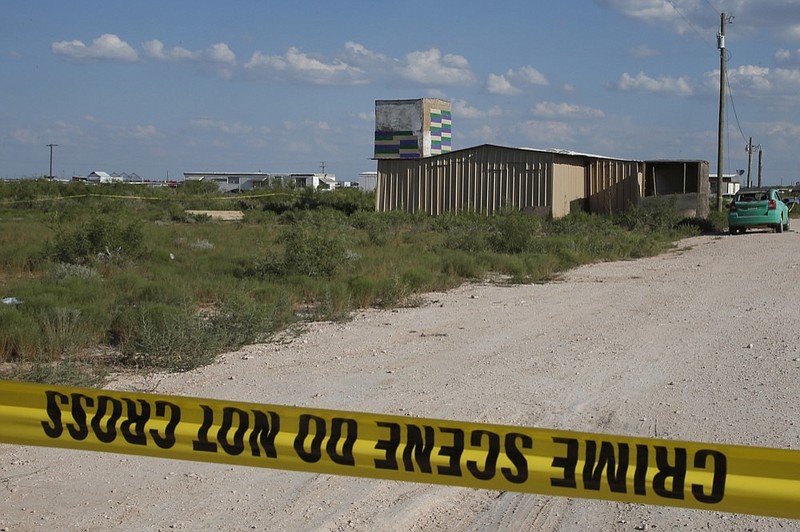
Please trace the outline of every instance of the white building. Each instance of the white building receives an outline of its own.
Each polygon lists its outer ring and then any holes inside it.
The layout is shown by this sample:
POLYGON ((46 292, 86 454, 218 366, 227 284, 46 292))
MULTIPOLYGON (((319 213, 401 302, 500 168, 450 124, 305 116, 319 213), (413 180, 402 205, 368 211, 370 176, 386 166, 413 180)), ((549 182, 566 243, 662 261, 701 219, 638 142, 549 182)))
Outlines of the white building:
MULTIPOLYGON (((722 196, 735 195, 741 187, 741 184, 739 180, 740 174, 727 174, 723 173, 722 188, 722 196)), ((709 173, 709 181, 710 193, 714 196, 717 192, 717 174, 713 174, 709 173)))
POLYGON ((377 171, 365 171, 358 174, 357 180, 359 188, 363 191, 367 192, 374 191, 377 185, 377 171))
POLYGON ((99 183, 103 184, 108 183, 123 182, 123 178, 120 176, 113 176, 106 172, 102 171, 93 171, 87 176, 86 181, 92 183, 99 183))
POLYGON ((184 172, 184 181, 210 181, 216 183, 220 190, 225 193, 235 193, 251 191, 255 188, 262 188, 277 183, 287 186, 295 186, 303 188, 312 188, 316 190, 331 190, 335 188, 336 178, 334 174, 308 173, 273 173, 251 172, 184 172))

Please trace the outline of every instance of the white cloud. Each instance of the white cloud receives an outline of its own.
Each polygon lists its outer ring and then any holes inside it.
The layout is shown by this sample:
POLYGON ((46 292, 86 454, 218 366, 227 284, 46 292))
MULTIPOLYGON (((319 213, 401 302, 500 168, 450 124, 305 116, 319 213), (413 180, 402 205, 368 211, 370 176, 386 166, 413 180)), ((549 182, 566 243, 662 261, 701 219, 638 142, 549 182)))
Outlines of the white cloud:
POLYGON ((800 125, 788 122, 774 122, 767 125, 765 133, 769 135, 774 135, 797 138, 800 134, 800 125))
POLYGON ((793 50, 789 50, 781 48, 776 51, 775 56, 775 63, 786 66, 800 66, 800 49, 793 50))
POLYGON ((532 110, 533 114, 540 118, 601 118, 606 115, 602 110, 589 107, 565 103, 547 102, 539 102, 532 110))
POLYGON ((54 54, 63 56, 74 59, 102 59, 124 61, 132 62, 138 60, 138 54, 132 47, 117 36, 113 34, 104 34, 93 41, 92 46, 87 46, 81 41, 77 40, 56 42, 51 44, 51 49, 54 54))
POLYGON ((245 68, 253 70, 271 70, 280 71, 285 70, 288 66, 287 62, 280 56, 266 55, 258 51, 253 53, 249 61, 245 64, 245 68))
POLYGON ((295 131, 300 130, 317 132, 324 131, 328 131, 331 129, 329 124, 324 121, 315 121, 308 120, 297 122, 285 121, 283 123, 284 128, 289 131, 295 131))
POLYGON ((291 81, 303 81, 318 85, 345 85, 360 84, 365 82, 363 70, 338 59, 327 61, 307 54, 294 47, 290 47, 283 56, 267 55, 257 51, 251 57, 244 67, 249 71, 291 81))
POLYGON ((488 110, 484 111, 471 106, 464 99, 454 99, 451 103, 453 115, 459 118, 474 119, 492 117, 497 117, 503 114, 502 110, 496 106, 488 110))
POLYGON ((598 4, 619 12, 623 15, 638 21, 661 27, 671 27, 679 34, 684 34, 695 31, 698 25, 710 24, 712 20, 707 10, 703 10, 704 6, 696 0, 594 0, 598 4), (700 18, 705 15, 705 20, 700 18))
POLYGON ((382 69, 394 62, 385 55, 370 50, 358 43, 351 41, 345 42, 345 56, 350 64, 364 68, 369 68, 382 69))
POLYGON ((800 24, 792 24, 783 30, 783 37, 788 40, 796 42, 800 41, 800 24))
POLYGON ((646 44, 641 44, 641 45, 634 47, 629 50, 629 55, 634 58, 638 59, 642 59, 660 55, 660 52, 646 44))
POLYGON ((150 40, 142 44, 146 56, 157 60, 168 61, 191 61, 198 60, 202 54, 201 52, 194 52, 182 47, 175 47, 170 50, 165 50, 162 42, 158 40, 150 40))
MULTIPOLYGON (((751 65, 743 65, 736 68, 727 70, 729 84, 733 86, 746 87, 747 89, 759 91, 770 91, 772 84, 769 68, 751 65)), ((780 72, 776 69, 776 75, 780 76, 780 72)), ((716 78, 719 79, 719 74, 716 70, 716 78)), ((783 72, 792 72, 787 70, 783 72)))
POLYGON ((40 139, 37 133, 30 129, 18 129, 12 132, 12 137, 18 142, 24 144, 32 145, 40 143, 40 139))
POLYGON ((254 129, 250 126, 239 122, 229 123, 221 120, 217 120, 206 118, 202 118, 198 119, 190 120, 190 125, 198 129, 210 129, 219 131, 225 134, 234 135, 240 135, 252 133, 254 129))
POLYGON ((566 144, 574 142, 574 137, 569 125, 563 122, 555 121, 544 121, 533 120, 519 123, 516 128, 521 136, 528 140, 532 141, 539 145, 546 146, 554 146, 560 144, 566 144))
POLYGON ((517 78, 526 83, 533 85, 540 85, 544 86, 549 85, 549 82, 543 74, 536 69, 530 66, 524 66, 516 72, 509 70, 508 75, 513 78, 517 78))
POLYGON ((545 76, 536 69, 530 66, 524 66, 517 70, 510 69, 503 74, 490 74, 487 78, 486 89, 490 94, 503 95, 517 95, 523 92, 523 86, 537 85, 544 86, 550 84, 545 76))
POLYGON ((136 138, 145 139, 157 138, 163 136, 157 129, 154 125, 149 125, 143 126, 139 125, 135 126, 132 132, 132 136, 136 138))
POLYGON ((417 51, 406 54, 405 59, 398 68, 398 72, 402 78, 421 84, 458 85, 468 85, 474 83, 475 77, 469 66, 467 59, 462 56, 453 54, 442 54, 439 49, 433 48, 423 51, 417 51))
MULTIPOLYGON (((735 94, 740 96, 759 97, 768 95, 775 98, 771 103, 778 103, 778 98, 782 97, 788 99, 785 101, 794 101, 798 99, 798 92, 800 92, 800 68, 777 68, 773 69, 754 65, 743 65, 736 68, 728 70, 728 81, 735 94)), ((719 83, 719 69, 706 73, 704 80, 704 85, 708 91, 718 91, 719 83)))
POLYGON ((475 77, 466 58, 456 54, 444 54, 437 48, 407 53, 402 59, 392 58, 369 49, 357 42, 347 41, 338 57, 327 58, 301 51, 296 47, 291 47, 283 54, 269 54, 256 50, 243 67, 253 76, 260 76, 278 81, 303 82, 321 85, 349 85, 362 84, 378 79, 388 82, 407 81, 422 85, 461 86, 474 83, 475 77))
POLYGON ((490 94, 501 95, 513 95, 520 94, 522 91, 518 88, 513 86, 509 80, 503 75, 489 74, 486 85, 486 89, 490 94))
POLYGON ((664 93, 672 94, 682 96, 688 96, 693 94, 689 79, 684 77, 674 78, 666 76, 661 76, 657 78, 653 78, 641 72, 635 76, 632 76, 625 71, 616 83, 612 84, 612 87, 625 92, 641 92, 664 93))
POLYGON ((234 64, 236 61, 235 53, 231 50, 227 44, 223 43, 217 43, 212 45, 205 51, 205 55, 210 61, 223 64, 234 64))
POLYGON ((178 63, 185 62, 190 62, 206 66, 227 78, 232 76, 231 67, 236 66, 236 55, 226 43, 216 43, 203 50, 192 51, 182 47, 174 47, 170 49, 165 49, 163 43, 158 40, 150 40, 142 44, 146 56, 154 60, 178 63))

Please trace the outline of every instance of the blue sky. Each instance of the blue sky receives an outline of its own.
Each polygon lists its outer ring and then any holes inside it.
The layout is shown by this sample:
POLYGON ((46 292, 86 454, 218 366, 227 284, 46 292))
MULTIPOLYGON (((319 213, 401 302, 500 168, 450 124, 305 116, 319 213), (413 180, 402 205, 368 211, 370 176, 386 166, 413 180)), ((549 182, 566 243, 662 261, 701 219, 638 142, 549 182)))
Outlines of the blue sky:
MULTIPOLYGON (((762 148, 764 183, 793 183, 800 180, 800 2, 793 0, 596 0, 539 3, 527 0, 463 1, 438 4, 413 0, 397 3, 372 0, 219 1, 92 1, 10 0, 0 3, 0 62, 3 80, 0 92, 0 177, 12 178, 45 175, 49 170, 49 144, 53 144, 53 174, 64 179, 98 170, 137 174, 148 179, 180 178, 185 171, 318 172, 322 164, 340 180, 353 180, 360 171, 373 170, 374 100, 437 97, 452 101, 453 150, 488 143, 515 147, 558 148, 632 159, 705 159, 716 173, 720 58, 716 39, 722 11, 735 17, 726 27, 729 92, 726 115, 724 173, 747 168, 747 138, 762 148)), ((756 150, 750 170, 756 180, 758 154, 756 150)))

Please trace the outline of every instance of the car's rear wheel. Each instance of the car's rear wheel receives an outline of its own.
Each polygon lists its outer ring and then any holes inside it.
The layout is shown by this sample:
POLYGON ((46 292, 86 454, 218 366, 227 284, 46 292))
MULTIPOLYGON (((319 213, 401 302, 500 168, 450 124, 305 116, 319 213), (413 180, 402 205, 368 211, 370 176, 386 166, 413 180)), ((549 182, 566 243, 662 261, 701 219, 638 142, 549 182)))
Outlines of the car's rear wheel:
POLYGON ((734 227, 729 227, 729 233, 730 235, 734 235, 737 234, 738 230, 734 227))
POLYGON ((784 227, 782 219, 775 228, 775 232, 779 233, 783 233, 784 227))
POLYGON ((790 220, 787 216, 786 222, 783 227, 785 232, 790 230, 790 220))

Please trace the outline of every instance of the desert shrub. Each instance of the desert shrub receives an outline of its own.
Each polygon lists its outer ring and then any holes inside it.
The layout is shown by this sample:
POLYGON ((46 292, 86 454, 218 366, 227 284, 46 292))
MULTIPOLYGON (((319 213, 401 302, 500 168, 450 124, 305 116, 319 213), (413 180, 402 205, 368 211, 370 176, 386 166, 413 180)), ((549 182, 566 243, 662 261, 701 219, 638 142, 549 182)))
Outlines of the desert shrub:
POLYGON ((353 308, 353 297, 347 285, 340 283, 327 283, 320 295, 317 302, 314 319, 324 321, 342 321, 348 319, 350 313, 353 308))
POLYGON ((2 304, 0 308, 0 352, 0 362, 11 362, 34 359, 38 350, 39 329, 36 322, 31 319, 15 306, 2 304))
POLYGON ((84 359, 69 357, 56 361, 52 361, 44 357, 40 357, 33 360, 18 364, 3 374, 4 378, 29 382, 64 385, 69 386, 96 387, 103 385, 108 374, 108 368, 101 364, 96 364, 84 359))
POLYGON ((391 277, 382 279, 377 283, 377 292, 375 300, 375 305, 381 308, 415 307, 421 305, 423 301, 422 296, 405 282, 400 275, 395 274, 391 277))
POLYGON ((46 359, 52 361, 62 360, 79 353, 79 351, 88 346, 92 338, 86 323, 82 318, 80 310, 60 307, 56 307, 42 312, 39 319, 41 332, 39 350, 40 355, 46 359))
POLYGON ((125 365, 143 368, 163 369, 173 371, 186 371, 210 363, 215 357, 218 345, 210 341, 202 321, 188 309, 157 303, 119 309, 111 328, 111 340, 121 352, 120 362, 125 365))
POLYGON ((366 235, 366 245, 383 246, 387 244, 391 236, 390 232, 391 228, 386 217, 379 213, 372 211, 366 211, 362 210, 354 213, 350 216, 349 222, 352 227, 363 231, 366 235))
POLYGON ((374 210, 375 206, 375 198, 373 193, 367 193, 357 188, 349 188, 345 187, 336 189, 331 191, 315 191, 310 189, 306 189, 300 194, 297 206, 299 210, 333 209, 341 212, 347 215, 351 215, 356 212, 374 210))
POLYGON ((177 190, 177 194, 183 196, 194 196, 199 195, 214 196, 219 195, 219 187, 214 181, 205 181, 189 180, 183 182, 177 190))
POLYGON ((98 270, 92 266, 81 264, 57 263, 52 267, 51 276, 58 281, 71 278, 75 278, 84 280, 93 279, 100 277, 98 270))
POLYGON ((95 217, 81 224, 76 230, 59 232, 52 241, 48 243, 45 253, 48 258, 61 263, 84 264, 95 261, 119 264, 127 260, 132 260, 141 256, 144 250, 144 234, 142 228, 134 222, 121 227, 113 218, 95 217))
POLYGON ((292 276, 304 276, 314 278, 333 278, 348 261, 348 255, 344 237, 339 233, 326 233, 318 226, 308 223, 298 222, 286 227, 279 238, 279 242, 283 245, 283 252, 270 251, 266 256, 240 271, 245 275, 263 278, 276 278, 292 276))
POLYGON ((460 280, 473 279, 481 279, 486 275, 488 266, 482 262, 480 255, 477 255, 460 250, 449 252, 441 255, 440 269, 443 274, 460 280))
POLYGON ((657 198, 642 205, 633 206, 625 211, 613 216, 614 223, 629 230, 649 232, 660 231, 668 231, 676 227, 682 218, 676 207, 676 199, 674 196, 669 198, 657 198))
POLYGON ((237 291, 232 291, 226 295, 224 299, 212 305, 214 311, 208 315, 205 325, 206 333, 213 343, 226 350, 236 349, 244 345, 264 341, 273 333, 279 320, 280 309, 276 307, 270 308, 258 304, 245 294, 237 291))
POLYGON ((499 253, 521 253, 533 249, 534 243, 541 233, 545 222, 542 218, 521 213, 517 211, 505 210, 492 219, 492 226, 487 239, 487 243, 492 251, 499 253))

